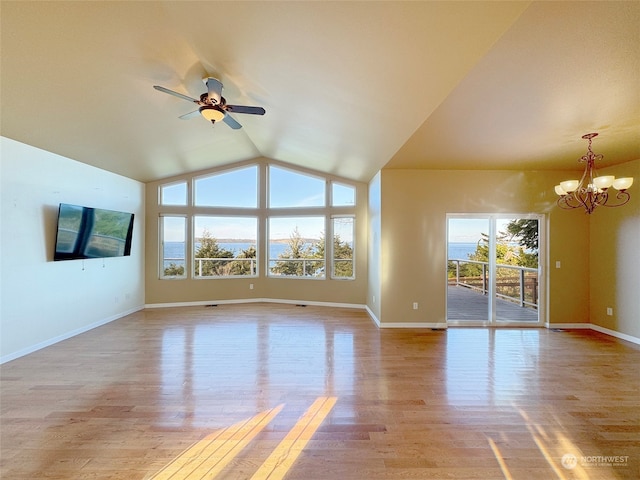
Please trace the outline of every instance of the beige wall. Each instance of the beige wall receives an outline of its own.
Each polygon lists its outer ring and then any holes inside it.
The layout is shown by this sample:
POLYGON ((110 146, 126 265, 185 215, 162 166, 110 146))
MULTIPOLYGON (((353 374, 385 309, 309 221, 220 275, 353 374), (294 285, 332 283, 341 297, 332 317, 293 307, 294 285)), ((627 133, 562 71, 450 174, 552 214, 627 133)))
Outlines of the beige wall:
POLYGON ((600 170, 599 174, 609 174, 618 177, 633 176, 636 182, 629 190, 631 201, 621 208, 597 208, 591 216, 590 253, 590 314, 592 323, 601 327, 635 337, 640 339, 640 159, 635 161, 600 170), (613 315, 607 315, 607 307, 613 308, 613 315))
POLYGON ((369 226, 368 239, 368 280, 367 307, 371 316, 373 317, 376 323, 379 323, 381 312, 382 297, 381 292, 381 250, 380 246, 381 232, 381 173, 379 172, 369 183, 368 206, 368 222, 369 226))
MULTIPOLYGON (((209 170, 147 184, 146 209, 146 305, 165 304, 208 303, 262 299, 307 303, 311 302, 362 306, 366 303, 367 283, 367 189, 365 184, 357 183, 334 177, 321 176, 353 185, 357 187, 356 212, 356 280, 311 279, 307 280, 280 278, 268 278, 264 276, 265 268, 264 261, 260 266, 262 274, 255 278, 211 279, 159 279, 159 233, 158 222, 160 211, 158 204, 158 187, 162 184, 205 174, 217 170, 209 170), (250 284, 254 285, 253 289, 249 288, 250 284)), ((256 212, 263 227, 260 235, 264 236, 267 213, 266 209, 260 208, 256 212)), ((192 207, 172 207, 172 213, 185 213, 192 216, 197 210, 192 207)), ((257 159, 245 164, 258 163, 263 167, 268 163, 282 165, 277 162, 264 159, 257 159)), ((258 256, 263 259, 267 257, 263 241, 259 246, 258 256)), ((302 209, 298 209, 292 214, 301 215, 311 213, 302 209)), ((317 171, 297 170, 319 175, 317 171)), ((198 213, 205 213, 206 209, 199 209, 198 213)), ((261 187, 264 191, 264 180, 261 187)))
POLYGON ((446 320, 446 213, 527 213, 546 214, 548 238, 546 255, 552 268, 544 270, 549 294, 547 323, 589 323, 589 287, 588 282, 589 218, 580 212, 559 210, 555 205, 556 197, 552 187, 567 176, 567 172, 468 171, 381 170, 381 235, 380 278, 382 303, 379 321, 382 325, 405 324, 443 324, 446 320), (561 261, 561 269, 555 269, 555 261, 561 261), (419 310, 413 310, 412 302, 418 302, 419 310))

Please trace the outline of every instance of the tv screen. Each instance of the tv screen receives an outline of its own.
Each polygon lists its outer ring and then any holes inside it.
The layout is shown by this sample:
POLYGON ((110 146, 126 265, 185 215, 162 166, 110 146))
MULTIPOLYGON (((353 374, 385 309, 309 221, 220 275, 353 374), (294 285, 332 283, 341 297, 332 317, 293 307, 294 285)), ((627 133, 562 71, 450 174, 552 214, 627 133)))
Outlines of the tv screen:
POLYGON ((130 256, 134 215, 135 214, 60 203, 58 212, 57 231, 54 257, 54 261, 65 260, 128 256, 130 256))

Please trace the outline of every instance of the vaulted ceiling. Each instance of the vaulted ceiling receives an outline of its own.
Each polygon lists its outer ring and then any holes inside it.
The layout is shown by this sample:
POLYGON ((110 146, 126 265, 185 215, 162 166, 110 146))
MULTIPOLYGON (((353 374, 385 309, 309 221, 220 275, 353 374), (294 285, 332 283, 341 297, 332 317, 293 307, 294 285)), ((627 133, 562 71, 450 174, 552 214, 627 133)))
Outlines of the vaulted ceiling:
POLYGON ((262 156, 359 181, 368 181, 380 168, 487 169, 578 169, 577 159, 586 151, 583 133, 599 132, 593 150, 605 155, 602 166, 640 159, 640 2, 350 2, 210 2, 168 1, 132 2, 15 2, 1 1, 1 135, 145 182, 262 156), (177 119, 197 106, 151 88, 156 84, 198 99, 205 90, 202 77, 219 77, 228 103, 264 106, 266 116, 232 114, 244 127, 235 131, 223 123, 211 124, 198 116, 189 120, 177 119))

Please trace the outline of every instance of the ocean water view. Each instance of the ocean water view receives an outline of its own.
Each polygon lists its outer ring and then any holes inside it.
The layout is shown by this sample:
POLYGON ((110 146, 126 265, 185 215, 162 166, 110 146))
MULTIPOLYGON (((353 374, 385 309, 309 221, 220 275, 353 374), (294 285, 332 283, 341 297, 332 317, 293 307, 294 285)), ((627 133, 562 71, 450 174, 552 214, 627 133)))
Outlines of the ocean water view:
MULTIPOLYGON (((165 267, 172 263, 182 264, 184 260, 185 247, 183 242, 166 242, 164 248, 165 267)), ((220 248, 233 252, 234 256, 236 256, 246 249, 255 245, 254 243, 232 242, 220 242, 218 244, 220 248)), ((289 244, 283 243, 273 243, 270 247, 270 259, 277 259, 287 248, 289 244)), ((200 242, 196 242, 195 246, 197 251, 200 245, 200 242)))
POLYGON ((448 245, 448 251, 447 255, 449 259, 468 259, 471 254, 475 253, 477 246, 477 242, 449 242, 448 245))
MULTIPOLYGON (((469 243, 455 242, 448 243, 448 258, 457 259, 468 259, 470 254, 474 253, 478 244, 474 242, 469 243)), ((184 260, 184 242, 166 242, 164 249, 164 259, 184 260)), ((256 244, 235 242, 219 243, 220 247, 230 251, 237 255, 243 250, 256 244)), ((275 259, 287 249, 288 243, 272 243, 269 248, 270 258, 275 259)), ((196 249, 199 247, 199 243, 196 243, 196 249)))

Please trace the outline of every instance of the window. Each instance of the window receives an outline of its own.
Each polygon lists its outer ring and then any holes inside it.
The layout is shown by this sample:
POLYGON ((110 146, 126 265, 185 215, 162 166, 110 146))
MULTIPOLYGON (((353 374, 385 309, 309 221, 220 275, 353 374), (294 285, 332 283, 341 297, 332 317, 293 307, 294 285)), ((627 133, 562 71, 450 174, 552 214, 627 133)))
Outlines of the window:
POLYGON ((195 206, 227 207, 248 208, 256 208, 258 205, 258 165, 251 166, 232 170, 194 179, 195 206))
POLYGON ((186 217, 182 216, 160 216, 160 223, 161 247, 160 278, 184 278, 186 275, 186 262, 185 257, 186 249, 185 236, 186 228, 186 217))
POLYGON ((304 277, 325 278, 325 253, 324 216, 314 216, 312 217, 269 217, 269 246, 268 275, 273 276, 304 277))
POLYGON ((332 183, 332 206, 336 207, 345 206, 355 206, 355 187, 333 182, 332 183))
POLYGON ((261 160, 254 163, 230 167, 166 183, 158 186, 158 200, 160 216, 159 278, 164 279, 210 279, 267 276, 271 278, 289 278, 323 280, 355 280, 355 230, 357 187, 348 182, 287 168, 261 160))
POLYGON ((202 216, 194 216, 194 277, 253 276, 257 275, 257 217, 202 216))
POLYGON ((294 172, 290 170, 273 166, 269 166, 269 208, 276 208, 309 207, 324 207, 326 204, 325 200, 326 196, 325 189, 326 181, 322 178, 300 173, 294 172))
POLYGON ((353 241, 354 237, 354 216, 336 216, 332 218, 333 245, 332 252, 332 278, 354 279, 354 245, 353 241))
POLYGON ((172 205, 183 206, 187 205, 187 183, 183 181, 178 183, 170 184, 161 186, 160 191, 160 205, 172 205))

